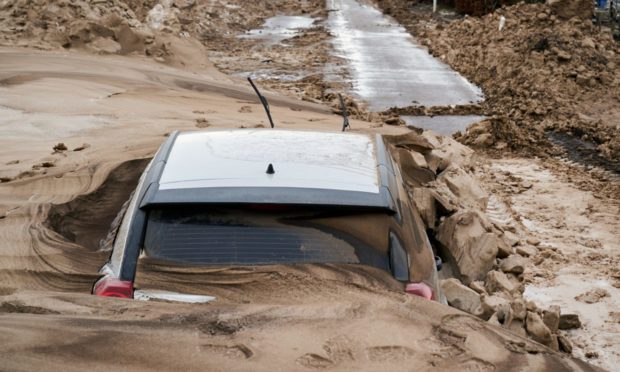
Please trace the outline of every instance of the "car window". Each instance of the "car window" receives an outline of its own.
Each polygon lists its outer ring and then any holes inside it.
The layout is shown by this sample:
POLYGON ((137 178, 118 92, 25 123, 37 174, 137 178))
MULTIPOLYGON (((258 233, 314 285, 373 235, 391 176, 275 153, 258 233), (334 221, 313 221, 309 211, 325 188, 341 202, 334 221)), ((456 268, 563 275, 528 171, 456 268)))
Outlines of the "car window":
MULTIPOLYGON (((373 247, 357 238, 335 227, 326 225, 325 211, 300 212, 296 211, 260 211, 244 209, 204 207, 205 208, 168 208, 149 211, 144 247, 144 252, 148 257, 180 263, 200 265, 241 265, 299 263, 358 263, 371 265, 384 269, 389 269, 387 252, 381 247, 373 247)), ((348 218, 346 214, 331 218, 340 220, 348 218)))

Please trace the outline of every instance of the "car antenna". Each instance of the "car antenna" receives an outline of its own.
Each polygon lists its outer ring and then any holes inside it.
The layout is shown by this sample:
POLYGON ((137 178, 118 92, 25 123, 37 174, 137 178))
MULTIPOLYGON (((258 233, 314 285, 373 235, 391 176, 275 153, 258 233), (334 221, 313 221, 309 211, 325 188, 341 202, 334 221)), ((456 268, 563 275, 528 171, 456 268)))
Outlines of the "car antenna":
POLYGON ((341 94, 339 93, 338 95, 340 103, 340 107, 343 118, 343 124, 342 129, 343 133, 348 127, 350 130, 350 126, 348 117, 348 113, 341 94))
POLYGON ((251 78, 248 75, 247 79, 258 96, 265 110, 269 120, 272 129, 273 127, 274 129, 274 124, 271 115, 269 107, 269 104, 266 98, 263 96, 255 85, 251 78))

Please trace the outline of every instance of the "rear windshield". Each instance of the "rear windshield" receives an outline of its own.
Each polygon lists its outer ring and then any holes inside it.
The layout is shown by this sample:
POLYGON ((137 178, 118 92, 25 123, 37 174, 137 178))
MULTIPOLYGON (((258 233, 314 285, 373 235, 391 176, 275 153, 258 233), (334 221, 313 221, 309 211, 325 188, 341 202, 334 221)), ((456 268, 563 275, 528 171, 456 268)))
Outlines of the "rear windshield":
MULTIPOLYGON (((335 226, 341 226, 352 214, 340 212, 312 211, 288 211, 203 207, 205 208, 173 208, 154 210, 149 212, 144 248, 144 252, 148 257, 178 263, 201 265, 242 265, 300 263, 358 263, 388 269, 388 258, 385 247, 372 246, 361 239, 329 224, 329 221, 338 221, 335 226)), ((386 218, 386 215, 377 214, 377 218, 386 218)))

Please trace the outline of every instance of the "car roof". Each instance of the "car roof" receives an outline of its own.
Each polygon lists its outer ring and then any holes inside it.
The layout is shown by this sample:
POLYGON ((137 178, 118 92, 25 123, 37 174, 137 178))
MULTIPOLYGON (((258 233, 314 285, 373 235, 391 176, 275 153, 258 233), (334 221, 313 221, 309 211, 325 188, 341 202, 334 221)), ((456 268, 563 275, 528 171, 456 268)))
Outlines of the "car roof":
POLYGON ((159 190, 198 188, 229 187, 256 187, 320 189, 379 193, 379 183, 374 139, 362 134, 350 133, 318 132, 265 129, 235 130, 180 133, 172 146, 159 182, 159 190), (267 173, 270 163, 273 173, 267 173))
POLYGON ((392 195, 396 189, 396 178, 386 147, 380 135, 371 136, 357 133, 302 131, 267 129, 173 132, 161 147, 145 175, 145 182, 139 193, 140 208, 166 204, 255 203, 367 207, 395 211, 395 203, 392 195), (270 165, 274 173, 267 171, 270 165))

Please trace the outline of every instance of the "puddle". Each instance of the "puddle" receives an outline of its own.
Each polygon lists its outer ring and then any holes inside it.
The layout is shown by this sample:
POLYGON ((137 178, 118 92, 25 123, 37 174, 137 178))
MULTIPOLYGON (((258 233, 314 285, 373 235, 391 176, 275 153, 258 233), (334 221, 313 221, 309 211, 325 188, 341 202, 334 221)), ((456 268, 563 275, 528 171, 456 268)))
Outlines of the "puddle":
POLYGON ((406 122, 407 126, 411 126, 423 129, 429 129, 435 132, 446 136, 450 136, 458 131, 463 132, 469 126, 485 119, 485 116, 473 115, 464 115, 460 116, 456 115, 444 115, 440 116, 435 116, 431 117, 427 116, 400 116, 406 122))
POLYGON ((352 93, 367 102, 371 111, 383 111, 391 107, 405 107, 414 105, 437 106, 460 105, 476 103, 484 99, 481 90, 444 64, 430 55, 425 49, 418 45, 408 32, 393 19, 384 15, 376 7, 353 0, 327 0, 327 6, 331 11, 326 25, 334 37, 332 42, 337 56, 347 60, 353 89, 352 93))
POLYGON ((278 44, 284 40, 291 38, 299 34, 301 30, 306 29, 311 27, 315 21, 315 18, 304 16, 288 16, 283 15, 270 18, 268 18, 263 25, 263 28, 251 30, 243 35, 239 35, 238 38, 257 39, 261 39, 268 45, 278 44))

